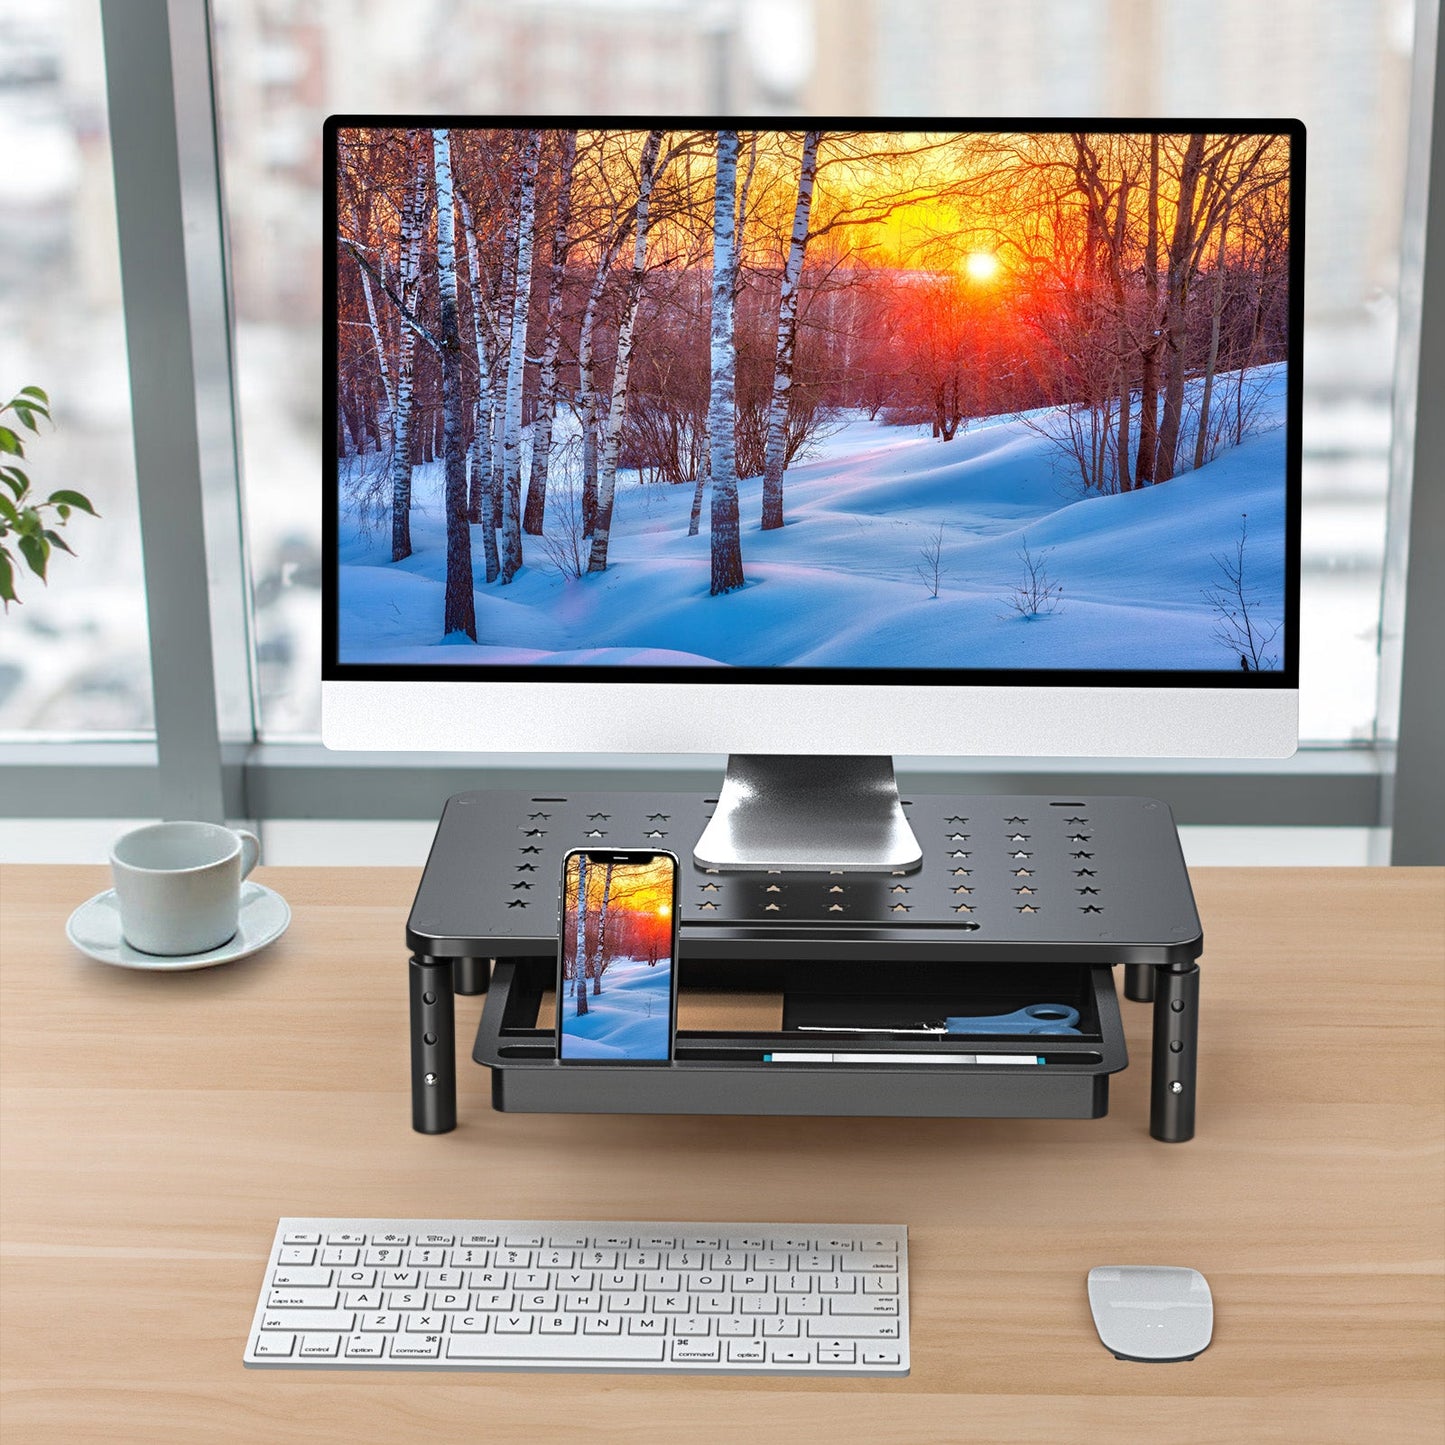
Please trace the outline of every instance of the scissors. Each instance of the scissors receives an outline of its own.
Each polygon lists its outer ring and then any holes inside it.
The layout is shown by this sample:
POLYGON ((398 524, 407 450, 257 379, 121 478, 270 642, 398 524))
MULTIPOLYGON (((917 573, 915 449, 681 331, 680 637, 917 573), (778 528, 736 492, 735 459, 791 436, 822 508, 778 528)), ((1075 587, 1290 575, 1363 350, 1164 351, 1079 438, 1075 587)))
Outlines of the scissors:
POLYGON ((988 1016, 949 1016, 940 1021, 924 1021, 908 1026, 876 1028, 845 1026, 840 1027, 811 1025, 800 1026, 797 1032, 892 1034, 924 1034, 936 1036, 955 1034, 1022 1035, 1078 1035, 1079 1010, 1057 1002, 1028 1005, 1011 1013, 988 1016))

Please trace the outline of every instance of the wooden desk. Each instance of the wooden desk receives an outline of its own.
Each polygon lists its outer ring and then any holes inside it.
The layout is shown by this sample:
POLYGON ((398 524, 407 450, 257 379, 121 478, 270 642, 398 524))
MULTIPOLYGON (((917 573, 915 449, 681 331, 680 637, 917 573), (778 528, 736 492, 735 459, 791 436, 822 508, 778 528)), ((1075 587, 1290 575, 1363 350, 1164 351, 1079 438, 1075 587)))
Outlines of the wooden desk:
MULTIPOLYGON (((484 1070, 462 1069, 460 1129, 432 1138, 409 1130, 404 920, 417 875, 409 870, 261 870, 296 912, 289 935, 262 955, 215 971, 155 977, 107 968, 77 956, 62 935, 67 911, 108 882, 99 868, 0 868, 0 1057, 3 1061, 3 1337, 0 1341, 0 1436, 21 1442, 543 1441, 852 1440, 907 1445, 926 1440, 1439 1441, 1445 1434, 1445 870, 1201 870, 1194 878, 1205 929, 1198 1138, 1172 1147, 1147 1138, 1148 1006, 1124 1004, 1134 1065, 1115 1081, 1110 1117, 1095 1122, 520 1116, 491 1113, 484 1070), (280 1214, 903 1221, 911 1227, 913 1376, 891 1382, 558 1375, 261 1373, 239 1363, 267 1248, 280 1214), (1212 1281, 1218 1314, 1214 1346, 1195 1362, 1156 1367, 1117 1362, 1096 1342, 1084 1290, 1091 1264, 1128 1261, 1195 1265, 1212 1281)), ((458 1032, 468 1052, 481 999, 458 999, 458 1032)))

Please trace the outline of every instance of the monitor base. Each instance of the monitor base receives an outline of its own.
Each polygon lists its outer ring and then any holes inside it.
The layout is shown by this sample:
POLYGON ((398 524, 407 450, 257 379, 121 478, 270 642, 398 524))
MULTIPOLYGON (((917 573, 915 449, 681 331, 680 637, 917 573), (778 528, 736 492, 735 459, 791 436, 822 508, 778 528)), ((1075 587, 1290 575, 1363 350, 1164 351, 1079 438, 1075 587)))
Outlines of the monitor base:
POLYGON ((716 807, 694 850, 694 861, 701 867, 723 871, 891 872, 916 870, 922 863, 922 850, 903 810, 891 758, 874 756, 803 757, 782 755, 731 754, 716 807))

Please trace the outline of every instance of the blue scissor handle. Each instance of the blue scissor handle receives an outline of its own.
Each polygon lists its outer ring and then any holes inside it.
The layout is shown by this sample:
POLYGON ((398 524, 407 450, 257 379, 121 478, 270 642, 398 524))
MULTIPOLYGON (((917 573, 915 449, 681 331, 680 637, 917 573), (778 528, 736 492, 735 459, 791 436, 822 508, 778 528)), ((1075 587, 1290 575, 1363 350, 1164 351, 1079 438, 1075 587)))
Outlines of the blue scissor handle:
POLYGON ((989 1016, 950 1016, 945 1021, 948 1033, 1014 1035, 1080 1035, 1076 1026, 1080 1017, 1079 1010, 1070 1006, 1054 1003, 1032 1004, 1008 1014, 989 1016))

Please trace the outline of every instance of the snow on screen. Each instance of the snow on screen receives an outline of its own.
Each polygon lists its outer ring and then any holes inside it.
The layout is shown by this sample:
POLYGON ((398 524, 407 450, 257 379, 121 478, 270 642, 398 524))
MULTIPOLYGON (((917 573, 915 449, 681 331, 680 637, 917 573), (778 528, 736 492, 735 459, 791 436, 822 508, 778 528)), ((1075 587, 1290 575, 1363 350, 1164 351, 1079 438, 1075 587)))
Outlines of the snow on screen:
POLYGON ((1290 142, 1287 135, 696 132, 345 128, 337 145, 337 641, 343 665, 517 666, 1274 671, 1285 665, 1290 142))
POLYGON ((559 1019, 559 1057, 564 1059, 666 1060, 671 1056, 672 1016, 674 862, 664 855, 641 862, 624 862, 578 854, 568 858, 565 872, 561 983, 556 1005, 559 1019))

